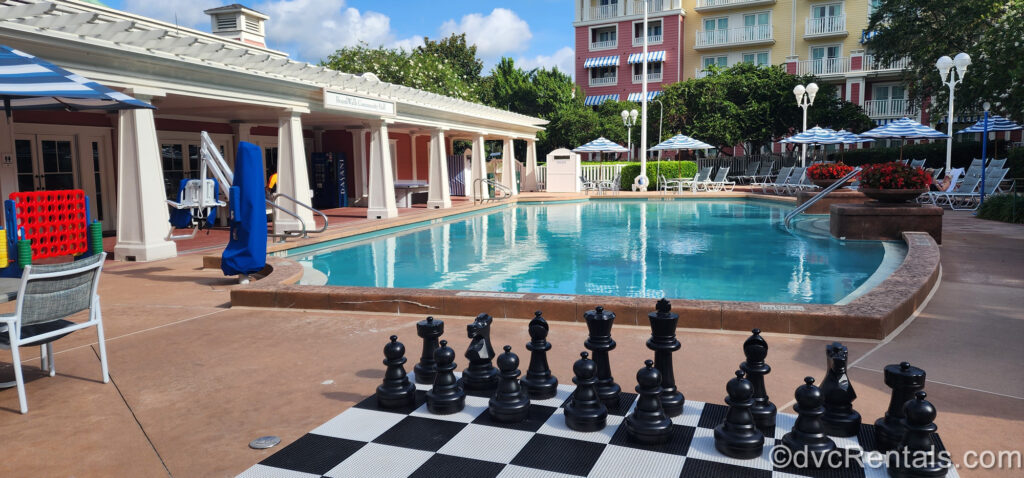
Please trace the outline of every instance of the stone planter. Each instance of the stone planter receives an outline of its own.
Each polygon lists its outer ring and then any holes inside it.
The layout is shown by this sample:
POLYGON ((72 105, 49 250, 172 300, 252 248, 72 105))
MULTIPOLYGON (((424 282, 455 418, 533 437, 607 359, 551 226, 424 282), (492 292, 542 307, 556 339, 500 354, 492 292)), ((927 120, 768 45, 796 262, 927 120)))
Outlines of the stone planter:
MULTIPOLYGON (((823 189, 831 185, 841 178, 835 178, 833 179, 811 179, 811 182, 815 185, 823 189)), ((848 185, 853 181, 849 180, 844 183, 841 187, 848 185)))
POLYGON ((915 199, 922 194, 926 193, 929 190, 925 188, 919 189, 881 189, 865 188, 863 187, 858 190, 869 198, 874 199, 881 203, 890 204, 901 204, 915 199))

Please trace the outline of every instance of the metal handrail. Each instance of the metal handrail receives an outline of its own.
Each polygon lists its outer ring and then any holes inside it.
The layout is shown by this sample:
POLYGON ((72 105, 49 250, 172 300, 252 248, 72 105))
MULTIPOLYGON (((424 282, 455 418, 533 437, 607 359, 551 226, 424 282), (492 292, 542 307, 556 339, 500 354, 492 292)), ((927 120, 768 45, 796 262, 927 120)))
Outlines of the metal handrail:
POLYGON ((485 178, 479 178, 474 180, 472 190, 474 205, 478 201, 481 203, 491 200, 507 199, 512 196, 512 192, 510 188, 494 180, 485 178), (495 197, 484 198, 482 192, 483 192, 482 188, 484 184, 486 184, 494 187, 496 191, 500 191, 504 194, 501 198, 495 197))
POLYGON ((268 237, 278 237, 282 238, 293 237, 307 237, 307 228, 305 223, 298 214, 279 205, 269 199, 265 199, 265 203, 273 209, 277 209, 294 218, 300 223, 301 231, 285 231, 282 233, 268 233, 268 237))
POLYGON ((789 229, 791 220, 797 215, 801 213, 826 196, 830 193, 844 185, 848 181, 852 179, 861 172, 861 168, 857 167, 852 171, 824 189, 806 202, 798 206, 787 214, 784 219, 785 228, 789 229))
POLYGON ((321 233, 325 231, 328 226, 328 219, 326 215, 322 212, 314 208, 309 205, 305 204, 286 194, 282 193, 276 193, 271 196, 275 200, 282 197, 287 199, 291 201, 295 204, 304 208, 305 208, 322 217, 324 221, 324 223, 322 227, 316 230, 309 232, 316 233, 321 233))

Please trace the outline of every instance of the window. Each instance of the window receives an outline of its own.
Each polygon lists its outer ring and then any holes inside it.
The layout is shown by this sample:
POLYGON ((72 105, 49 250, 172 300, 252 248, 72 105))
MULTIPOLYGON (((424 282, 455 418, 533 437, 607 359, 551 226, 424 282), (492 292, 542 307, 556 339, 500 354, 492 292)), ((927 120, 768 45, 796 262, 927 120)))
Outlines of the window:
MULTIPOLYGON (((661 75, 663 62, 652 62, 648 64, 648 75, 661 75)), ((633 65, 633 75, 636 76, 642 75, 642 64, 638 63, 633 65)))
POLYGON ((743 16, 744 26, 743 34, 745 41, 754 41, 769 38, 771 33, 771 25, 770 12, 759 12, 761 13, 747 14, 743 16))
POLYGON ((753 14, 748 14, 743 16, 744 22, 744 27, 753 27, 766 25, 770 25, 770 12, 763 12, 759 13, 753 14))
POLYGON ((606 27, 596 28, 592 29, 592 42, 615 42, 616 38, 617 29, 614 25, 610 27, 606 27))
POLYGON ((591 68, 590 70, 592 79, 605 78, 616 78, 616 67, 598 67, 596 68, 591 68))
MULTIPOLYGON (((655 37, 660 37, 662 34, 662 24, 661 20, 648 21, 648 36, 655 37)), ((633 38, 642 40, 643 21, 634 23, 633 38)))
POLYGON ((841 71, 840 46, 838 45, 811 47, 812 69, 812 73, 817 74, 824 74, 837 73, 841 71))
POLYGON ((724 30, 728 30, 728 17, 719 17, 721 18, 704 19, 704 27, 706 31, 724 30))
POLYGON ((906 88, 902 85, 875 85, 873 91, 873 99, 878 100, 901 100, 906 98, 906 88))
POLYGON ((703 42, 706 44, 720 44, 728 42, 728 17, 719 17, 721 18, 704 19, 704 34, 703 42))
POLYGON ((882 1, 883 0, 870 0, 869 5, 868 12, 869 16, 875 12, 875 11, 881 7, 882 1))
POLYGON ((769 55, 767 51, 759 52, 742 53, 742 62, 752 64, 756 66, 769 66, 769 55))
POLYGON ((725 68, 728 67, 728 56, 707 56, 703 58, 703 66, 706 68, 710 66, 717 66, 721 68, 725 68))
POLYGON ((813 5, 811 8, 812 18, 819 19, 829 17, 839 17, 842 13, 842 3, 831 3, 827 4, 813 5))

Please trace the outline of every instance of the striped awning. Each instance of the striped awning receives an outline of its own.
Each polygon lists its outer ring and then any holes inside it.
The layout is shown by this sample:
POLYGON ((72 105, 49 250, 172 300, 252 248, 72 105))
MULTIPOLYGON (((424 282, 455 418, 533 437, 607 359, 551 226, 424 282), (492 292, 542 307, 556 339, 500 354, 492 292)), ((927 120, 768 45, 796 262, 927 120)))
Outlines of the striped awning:
POLYGON ((612 56, 590 58, 586 59, 584 63, 584 68, 606 67, 615 66, 619 66, 619 56, 616 55, 612 56))
MULTIPOLYGON (((647 57, 647 62, 661 62, 665 61, 665 51, 649 51, 647 57)), ((633 53, 628 58, 628 63, 631 64, 641 63, 642 61, 643 53, 633 53)))
POLYGON ((616 94, 609 94, 605 95, 598 95, 590 96, 586 97, 584 104, 587 106, 596 106, 601 104, 607 101, 618 101, 620 95, 616 94))
MULTIPOLYGON (((642 92, 635 92, 629 94, 627 100, 631 102, 641 102, 642 92)), ((647 97, 648 101, 651 101, 662 94, 662 91, 649 91, 647 97)))
POLYGON ((861 36, 860 43, 863 44, 870 40, 876 35, 877 35, 877 31, 874 31, 862 30, 862 34, 861 36))
POLYGON ((925 139, 936 139, 949 138, 946 134, 921 124, 909 118, 905 117, 868 131, 861 134, 862 137, 879 138, 925 139))
MULTIPOLYGON (((1004 131, 1013 131, 1022 129, 1022 126, 999 115, 990 115, 987 122, 987 131, 991 132, 1004 131)), ((984 118, 968 128, 958 131, 957 134, 982 133, 986 132, 986 122, 984 118)))
POLYGON ((112 110, 142 108, 156 108, 151 105, 111 89, 24 52, 0 45, 0 95, 5 110, 39 110, 52 109, 76 111, 81 110, 112 110))

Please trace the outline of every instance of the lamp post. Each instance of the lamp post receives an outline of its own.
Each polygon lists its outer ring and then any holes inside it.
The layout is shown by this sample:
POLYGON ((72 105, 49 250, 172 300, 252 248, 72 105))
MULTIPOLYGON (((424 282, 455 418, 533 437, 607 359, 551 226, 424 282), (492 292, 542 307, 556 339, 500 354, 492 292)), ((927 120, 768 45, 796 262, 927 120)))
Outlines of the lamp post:
POLYGON ((989 112, 992 105, 988 102, 984 102, 983 106, 984 112, 984 117, 982 141, 982 167, 980 187, 980 199, 979 208, 984 205, 987 153, 987 146, 989 130, 988 128, 989 118, 989 112))
MULTIPOLYGON (((659 134, 657 142, 660 143, 662 138, 663 110, 663 102, 659 99, 654 100, 659 103, 659 134)), ((657 155, 658 153, 658 161, 656 177, 660 182, 660 164, 662 157, 662 150, 659 149, 657 155)))
POLYGON ((954 106, 954 94, 955 86, 962 82, 968 67, 971 63, 971 59, 968 54, 961 52, 952 59, 948 56, 944 56, 938 59, 936 63, 943 84, 949 87, 948 128, 947 133, 949 137, 947 140, 946 169, 947 172, 951 170, 951 160, 954 106))
MULTIPOLYGON (((814 99, 819 89, 817 84, 813 82, 805 86, 803 85, 797 85, 793 91, 797 101, 798 107, 802 108, 803 114, 802 131, 807 131, 807 110, 809 106, 813 105, 814 99)), ((801 167, 804 167, 806 159, 806 144, 803 144, 801 152, 801 167)))
POLYGON ((634 126, 636 122, 637 117, 639 113, 636 109, 631 110, 633 111, 622 110, 621 115, 624 125, 627 129, 627 133, 629 154, 629 160, 632 160, 631 131, 632 126, 634 126))

